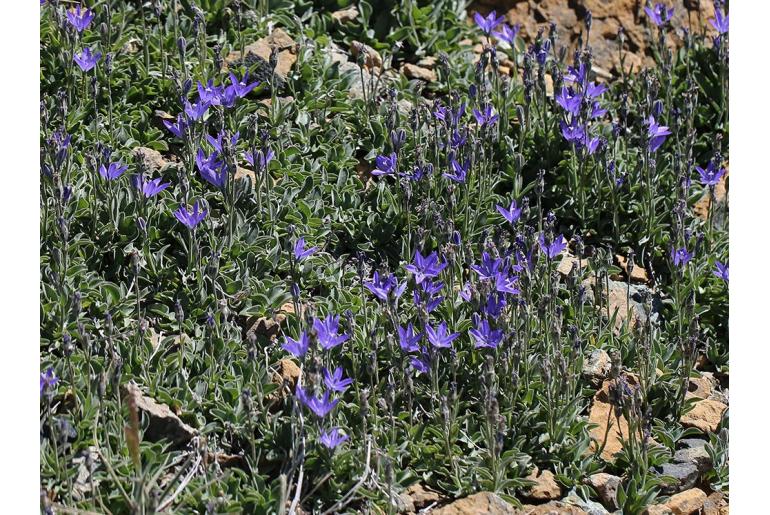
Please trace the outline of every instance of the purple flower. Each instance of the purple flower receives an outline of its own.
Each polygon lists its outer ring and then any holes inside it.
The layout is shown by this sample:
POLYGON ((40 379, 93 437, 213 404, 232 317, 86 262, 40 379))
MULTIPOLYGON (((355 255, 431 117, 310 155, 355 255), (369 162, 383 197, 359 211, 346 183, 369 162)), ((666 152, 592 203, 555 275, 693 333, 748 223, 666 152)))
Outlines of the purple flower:
POLYGON ((594 99, 600 96, 608 90, 607 86, 604 84, 591 83, 587 85, 585 93, 586 97, 591 98, 589 99, 594 99))
POLYGON ((492 35, 496 37, 498 40, 507 42, 509 45, 513 46, 516 37, 521 28, 521 24, 516 24, 512 27, 507 24, 502 24, 502 31, 493 31, 492 35))
POLYGON ((196 104, 192 104, 188 101, 185 101, 184 111, 191 120, 196 121, 201 118, 212 104, 201 100, 196 104))
POLYGON ((206 157, 202 149, 199 149, 196 155, 196 164, 202 177, 208 182, 219 189, 224 189, 226 185, 228 177, 227 170, 223 162, 218 160, 218 154, 215 150, 210 156, 206 157))
POLYGON ((723 14, 721 9, 717 8, 715 11, 715 20, 709 20, 710 23, 719 34, 725 34, 728 32, 729 24, 729 14, 723 14))
POLYGON ((443 176, 453 181, 461 184, 465 182, 468 171, 471 162, 467 159, 461 164, 457 162, 453 157, 450 163, 452 173, 445 172, 443 176))
POLYGON ((426 256, 422 255, 419 250, 415 250, 415 255, 413 263, 405 266, 405 269, 413 274, 415 278, 415 282, 419 284, 428 278, 433 278, 438 276, 438 274, 446 268, 447 264, 446 262, 441 262, 438 255, 435 251, 426 256))
POLYGON ((406 328, 397 325, 397 327, 399 338, 399 345, 404 352, 417 352, 420 348, 418 344, 422 338, 422 333, 415 334, 414 331, 413 324, 409 323, 406 328))
POLYGON ((71 9, 66 12, 66 16, 69 23, 75 28, 78 33, 82 32, 90 24, 95 14, 89 9, 82 10, 81 6, 78 4, 76 7, 71 9))
POLYGON ((324 350, 328 350, 337 346, 348 340, 350 336, 344 333, 339 335, 339 325, 340 315, 334 316, 328 315, 324 320, 314 319, 313 324, 313 328, 316 332, 317 339, 319 343, 324 350))
POLYGON ((412 174, 407 177, 413 181, 419 181, 426 177, 432 175, 434 167, 432 163, 428 163, 423 166, 415 166, 412 174))
POLYGON ((490 104, 486 104, 481 110, 473 109, 472 112, 479 126, 482 127, 492 125, 499 119, 499 115, 493 113, 493 109, 490 104))
POLYGON ((487 303, 482 306, 482 312, 488 316, 497 319, 502 313, 503 308, 507 305, 505 298, 503 295, 490 294, 487 299, 487 303))
POLYGON ((538 238, 538 243, 541 250, 549 259, 553 259, 561 253, 566 248, 567 242, 561 234, 556 237, 553 242, 549 242, 544 233, 541 233, 538 238))
MULTIPOLYGON (((220 132, 215 139, 210 135, 206 135, 207 140, 217 152, 222 153, 223 149, 222 141, 224 137, 224 133, 220 132)), ((235 147, 239 139, 239 132, 237 132, 231 137, 230 141, 232 146, 235 147)))
POLYGON ((560 129, 565 140, 569 142, 574 142, 579 143, 584 140, 585 133, 582 127, 578 122, 575 118, 569 125, 563 121, 560 122, 560 129))
POLYGON ((177 123, 175 124, 167 120, 163 120, 163 123, 168 130, 178 138, 182 139, 187 128, 188 124, 183 114, 181 112, 177 117, 177 123))
POLYGON ((480 265, 472 265, 471 268, 478 274, 480 279, 485 280, 490 280, 495 279, 496 276, 501 269, 504 261, 500 258, 492 258, 489 253, 485 251, 482 255, 482 260, 480 265))
POLYGON ((648 139, 649 141, 648 146, 650 151, 655 152, 664 143, 667 136, 671 134, 671 132, 667 126, 661 126, 656 123, 654 116, 651 115, 648 120, 648 139))
POLYGON ((410 357, 410 364, 413 368, 419 372, 423 373, 427 373, 430 369, 430 360, 428 355, 423 350, 418 356, 414 356, 410 357))
POLYGON ((221 87, 214 86, 213 80, 209 80, 205 86, 200 82, 197 83, 197 87, 200 104, 219 105, 221 96, 222 96, 224 88, 220 86, 221 87))
POLYGON ((319 248, 316 246, 306 249, 305 246, 305 242, 304 238, 299 238, 296 242, 293 249, 295 259, 299 262, 303 261, 308 257, 315 253, 319 248))
POLYGON ((270 162, 276 154, 268 148, 266 153, 261 150, 246 152, 244 154, 244 158, 256 171, 260 172, 266 170, 270 162))
POLYGON ((285 337, 285 341, 282 346, 283 350, 287 351, 297 358, 303 357, 309 349, 310 344, 310 340, 306 332, 303 332, 300 336, 299 340, 295 340, 288 336, 285 337))
POLYGON ((564 75, 563 80, 567 83, 579 84, 583 84, 587 76, 587 70, 584 63, 581 62, 577 69, 569 65, 567 72, 564 75))
POLYGON ((336 392, 342 393, 346 391, 350 384, 352 384, 353 380, 349 378, 343 378, 343 370, 340 366, 336 368, 333 374, 324 366, 323 371, 324 382, 329 389, 336 392))
POLYGON ((494 29, 503 22, 504 18, 503 16, 497 17, 496 11, 491 11, 486 17, 482 17, 478 12, 474 13, 474 18, 475 22, 482 32, 488 36, 491 35, 494 29))
POLYGON ((435 281, 428 279, 419 284, 413 295, 414 302, 417 306, 424 305, 425 309, 428 313, 432 312, 444 299, 444 297, 437 294, 444 288, 444 283, 440 281, 435 281))
POLYGON ((239 97, 235 87, 231 85, 225 88, 222 94, 219 99, 219 104, 226 108, 230 108, 234 106, 236 102, 239 97))
POLYGON ((400 286, 394 274, 390 274, 390 276, 384 276, 380 277, 379 273, 375 271, 371 282, 364 283, 364 286, 372 292, 379 299, 387 302, 391 293, 391 291, 396 299, 401 297, 407 285, 405 281, 400 286))
POLYGON ((713 187, 717 185, 725 173, 725 169, 721 168, 717 170, 716 166, 713 161, 710 161, 705 170, 702 168, 697 166, 695 167, 700 176, 701 183, 705 186, 713 187))
POLYGON ((589 134, 586 134, 582 144, 586 148, 588 155, 593 155, 600 146, 602 142, 602 139, 598 137, 589 138, 589 134))
POLYGON ((665 5, 661 3, 657 3, 652 7, 645 7, 644 10, 656 26, 661 26, 667 23, 672 17, 674 12, 674 8, 667 9, 665 5))
POLYGON ((562 87, 560 93, 556 96, 555 100, 564 110, 573 115, 578 115, 579 113, 583 98, 581 94, 576 92, 572 88, 562 87))
POLYGON ((390 175, 394 173, 396 169, 397 157, 396 153, 392 153, 389 155, 381 155, 377 156, 375 160, 377 168, 371 172, 373 176, 386 175, 390 175))
POLYGON ((335 449, 337 447, 349 439, 349 435, 342 434, 340 429, 337 427, 333 427, 328 430, 321 433, 319 440, 324 446, 331 450, 335 449))
POLYGON ((690 252, 684 247, 677 249, 673 247, 671 249, 671 258, 675 266, 680 267, 684 267, 692 258, 694 254, 690 252))
POLYGON ((519 289, 514 286, 518 279, 519 278, 515 276, 511 276, 506 273, 502 272, 498 272, 495 277, 495 288, 497 292, 501 293, 505 293, 515 295, 519 293, 519 289))
POLYGON ((460 291, 460 297, 467 302, 470 302, 472 297, 472 293, 471 289, 470 284, 469 282, 466 282, 463 287, 460 291))
POLYGON ((487 320, 478 320, 476 326, 476 327, 469 330, 469 334, 475 339, 475 348, 497 348, 503 337, 503 330, 492 330, 489 323, 487 320))
POLYGON ((729 265, 721 263, 722 262, 717 261, 715 270, 713 272, 714 275, 722 279, 726 282, 729 282, 729 265))
POLYGON ((233 89, 235 93, 239 98, 243 98, 260 84, 260 82, 256 81, 250 84, 248 82, 248 71, 246 71, 242 80, 238 80, 236 76, 232 73, 229 74, 233 89))
POLYGON ((296 397, 308 408, 316 415, 320 418, 324 417, 338 404, 339 399, 330 400, 330 394, 327 390, 324 394, 322 398, 316 398, 312 393, 308 393, 306 389, 298 385, 296 388, 296 397))
POLYGON ((104 164, 100 165, 99 169, 99 173, 104 179, 112 181, 120 177, 127 169, 127 165, 123 165, 119 162, 112 162, 106 168, 104 164))
POLYGON ((590 118, 594 119, 602 117, 608 112, 606 108, 603 108, 599 102, 596 101, 592 103, 591 109, 589 114, 590 118))
POLYGON ((207 216, 208 210, 200 211, 200 206, 198 201, 195 201, 192 211, 188 211, 187 206, 181 204, 174 214, 177 220, 193 231, 199 223, 207 216))
POLYGON ((432 345, 438 348, 449 348, 451 344, 461 333, 456 333, 448 334, 447 326, 447 322, 441 322, 435 329, 428 325, 426 325, 426 331, 428 339, 432 345))
POLYGON ((162 191, 171 185, 171 183, 161 183, 162 179, 161 177, 148 181, 144 181, 141 186, 141 190, 146 198, 150 198, 155 196, 162 191))
POLYGON ((40 395, 42 396, 45 390, 50 389, 56 386, 60 379, 55 375, 53 368, 49 368, 45 373, 40 373, 40 395))
POLYGON ((101 52, 92 52, 90 48, 84 48, 81 54, 74 54, 73 59, 83 72, 87 72, 94 68, 96 64, 100 59, 102 55, 101 52))

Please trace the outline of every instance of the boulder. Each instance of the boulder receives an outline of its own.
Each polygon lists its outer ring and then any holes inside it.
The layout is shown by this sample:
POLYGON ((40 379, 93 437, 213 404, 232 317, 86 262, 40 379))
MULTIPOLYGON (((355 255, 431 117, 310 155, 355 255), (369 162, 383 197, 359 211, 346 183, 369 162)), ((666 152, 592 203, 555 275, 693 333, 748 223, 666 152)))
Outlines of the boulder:
POLYGON ((591 475, 588 479, 588 483, 597 493, 603 505, 608 509, 614 511, 619 509, 617 501, 617 492, 621 482, 621 478, 607 473, 598 473, 591 475))
POLYGON ((435 82, 437 78, 436 72, 430 69, 421 67, 410 63, 405 63, 402 67, 402 71, 407 78, 421 80, 427 82, 435 82))
POLYGON ((698 488, 693 488, 672 496, 666 504, 673 514, 678 515, 689 515, 697 513, 700 511, 706 501, 707 497, 705 493, 698 488))
POLYGON ((524 491, 524 496, 535 501, 548 501, 557 499, 561 497, 561 487, 556 481, 554 474, 548 470, 540 471, 536 468, 525 478, 536 483, 524 491))
POLYGON ((704 432, 716 432, 724 413, 727 409, 727 405, 717 400, 706 399, 696 402, 693 406, 691 410, 682 415, 680 420, 683 426, 688 427, 694 427, 704 432))
POLYGON ((431 511, 432 515, 474 515, 478 514, 497 515, 513 515, 518 513, 511 504, 505 501, 496 494, 491 492, 480 492, 457 500, 438 509, 431 511))
POLYGON ((345 9, 336 11, 331 14, 332 18, 336 21, 341 24, 345 24, 353 21, 359 16, 359 12, 356 6, 353 5, 345 9))
POLYGON ((699 476, 699 471, 696 465, 688 462, 682 463, 666 463, 661 466, 660 474, 674 478, 674 482, 669 483, 662 489, 662 493, 669 494, 690 489, 695 486, 699 476))
POLYGON ((582 375, 584 379, 594 386, 597 387, 606 379, 611 369, 611 361, 608 353, 602 349, 594 349, 584 360, 582 370, 582 375))
POLYGON ((196 430, 185 423, 165 404, 156 401, 150 397, 144 395, 138 385, 134 383, 127 383, 121 387, 123 396, 126 401, 133 400, 139 412, 143 414, 149 418, 149 424, 143 435, 145 439, 155 442, 165 439, 176 445, 181 445, 187 443, 197 434, 196 430))

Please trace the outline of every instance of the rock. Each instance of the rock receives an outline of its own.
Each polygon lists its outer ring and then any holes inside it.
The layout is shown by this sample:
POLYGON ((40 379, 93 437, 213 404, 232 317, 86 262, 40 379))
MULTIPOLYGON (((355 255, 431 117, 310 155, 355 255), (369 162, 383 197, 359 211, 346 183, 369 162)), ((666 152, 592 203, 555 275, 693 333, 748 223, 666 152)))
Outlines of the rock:
POLYGON ((149 397, 144 395, 138 385, 134 383, 128 383, 120 387, 125 401, 133 400, 138 410, 149 418, 149 425, 144 433, 144 439, 155 442, 165 439, 177 445, 181 445, 187 443, 197 434, 196 430, 185 423, 175 414, 171 410, 168 405, 160 403, 149 397))
POLYGON ((244 339, 248 339, 251 334, 266 336, 271 339, 275 337, 286 318, 287 314, 294 314, 293 303, 289 302, 282 305, 278 313, 273 317, 249 317, 245 322, 245 331, 243 335, 244 339))
POLYGON ((72 490, 73 498, 77 500, 85 500, 92 490, 92 486, 98 489, 100 482, 93 473, 99 468, 101 461, 100 457, 95 446, 91 446, 80 452, 72 461, 73 466, 77 468, 78 472, 72 485, 72 490))
POLYGON ((666 463, 661 466, 660 475, 669 476, 675 479, 675 481, 666 485, 662 490, 664 494, 669 494, 682 491, 687 490, 695 486, 699 476, 699 472, 697 466, 692 463, 666 463))
POLYGON ((700 377, 690 378, 688 392, 685 397, 689 398, 708 399, 711 395, 717 383, 717 382, 712 373, 707 372, 703 372, 700 377))
POLYGON ((699 441, 704 442, 704 445, 697 447, 690 447, 677 450, 674 455, 672 460, 674 463, 691 464, 695 466, 700 474, 710 469, 711 465, 711 459, 705 447, 705 442, 706 441, 700 440, 699 441))
POLYGON ((255 42, 248 45, 244 48, 244 56, 238 51, 233 51, 225 58, 225 64, 229 64, 240 61, 242 57, 248 58, 249 55, 256 56, 263 60, 265 63, 269 63, 271 53, 275 48, 278 52, 278 61, 274 72, 282 79, 286 77, 297 60, 296 49, 296 45, 293 39, 282 29, 276 27, 269 36, 260 39, 255 42))
POLYGON ((658 317, 661 303, 658 296, 649 288, 643 285, 635 285, 610 279, 597 282, 596 278, 592 275, 582 283, 588 291, 592 291, 594 300, 599 298, 603 299, 601 303, 603 314, 610 318, 615 317, 613 327, 616 334, 620 333, 627 320, 628 325, 633 328, 647 323, 648 316, 652 316, 654 320, 658 317), (651 313, 647 312, 646 299, 652 297, 651 313))
MULTIPOLYGON (((514 512, 518 515, 587 515, 586 511, 579 507, 562 502, 556 501, 550 501, 548 503, 536 506, 532 505, 524 505, 519 509, 514 512)), ((475 512, 478 513, 486 513, 484 512, 475 512)))
POLYGON ((425 68, 409 63, 405 63, 402 67, 402 71, 407 78, 412 79, 422 80, 428 82, 433 82, 437 80, 437 74, 432 70, 425 68))
POLYGON ((713 391, 708 399, 720 402, 726 405, 729 405, 729 390, 725 389, 724 391, 713 391))
POLYGON ((582 370, 582 374, 583 378, 597 388, 601 384, 603 380, 607 378, 611 368, 611 361, 607 352, 602 349, 594 349, 588 357, 584 359, 582 370))
POLYGON ((556 482, 554 474, 549 470, 545 470, 540 473, 536 467, 526 478, 537 483, 524 491, 524 496, 535 501, 548 501, 557 499, 561 497, 561 486, 556 482))
POLYGON ((359 16, 359 12, 356 6, 352 5, 346 9, 336 11, 331 14, 332 18, 336 21, 341 24, 345 24, 353 21, 359 16))
MULTIPOLYGON (((648 283, 649 281, 646 270, 641 266, 637 262, 632 270, 630 280, 634 283, 648 283)), ((628 277, 627 260, 625 256, 619 255, 615 255, 616 260, 623 271, 626 277, 628 277)))
POLYGON ((370 46, 357 41, 353 41, 350 46, 350 51, 354 58, 354 60, 358 60, 358 55, 363 51, 365 54, 365 59, 364 63, 365 67, 371 70, 374 69, 381 69, 383 65, 383 61, 381 55, 375 49, 370 46))
POLYGON ((662 504, 657 504, 655 505, 651 505, 646 508, 642 513, 642 515, 672 515, 673 512, 666 505, 662 504))
POLYGON ((702 508, 707 498, 706 494, 701 490, 697 488, 695 488, 673 495, 665 505, 676 515, 688 515, 696 513, 702 508))
POLYGON ((417 66, 430 70, 434 70, 438 62, 437 58, 433 56, 428 56, 423 58, 422 58, 417 62, 417 66))
MULTIPOLYGON (((605 380, 601 388, 594 396, 592 405, 589 414, 589 422, 598 425, 589 431, 592 440, 588 451, 594 452, 604 444, 606 435, 606 443, 600 455, 605 461, 610 462, 614 460, 614 456, 622 449, 622 435, 629 435, 628 423, 622 414, 617 419, 614 412, 614 407, 610 402, 610 388, 615 380, 605 380)), ((632 390, 638 386, 638 379, 632 374, 623 374, 622 376, 632 390)), ((652 439, 651 442, 657 443, 652 439)))
POLYGON ((138 38, 131 38, 124 43, 123 47, 122 45, 121 51, 126 54, 135 54, 142 50, 143 46, 143 41, 138 38))
POLYGON ((729 512, 729 508, 723 494, 720 492, 712 492, 707 498, 703 505, 702 512, 703 515, 727 515, 729 512))
POLYGON ((518 513, 511 504, 505 501, 496 494, 491 492, 480 492, 455 501, 431 512, 432 515, 475 515, 479 514, 496 515, 513 515, 518 513))
POLYGON ((224 469, 231 468, 239 468, 245 471, 248 471, 248 464, 246 460, 243 456, 239 455, 232 455, 221 453, 214 453, 214 461, 218 464, 220 468, 224 469))
POLYGON ((407 488, 404 493, 410 500, 416 510, 422 509, 434 503, 441 501, 442 497, 439 493, 429 489, 418 483, 407 488))
POLYGON ((168 163, 158 151, 147 147, 136 147, 133 151, 134 160, 138 165, 143 166, 146 172, 151 173, 162 170, 168 163))
POLYGON ((588 259, 582 259, 578 260, 575 256, 565 253, 562 258, 557 267, 557 271, 564 277, 568 277, 575 266, 575 273, 578 274, 581 269, 584 270, 588 267, 588 259))
POLYGON ((291 391, 294 392, 297 383, 301 374, 301 370, 297 364, 293 360, 286 358, 280 360, 277 370, 273 377, 273 383, 280 385, 287 384, 291 391))
POLYGON ((607 473, 598 473, 591 475, 588 479, 588 483, 597 493, 603 505, 610 510, 618 510, 619 508, 617 501, 617 491, 621 482, 621 478, 607 473))
POLYGON ((688 427, 694 427, 704 432, 716 432, 723 414, 727 409, 727 405, 717 400, 706 399, 696 402, 691 410, 684 414, 680 420, 683 426, 688 427))

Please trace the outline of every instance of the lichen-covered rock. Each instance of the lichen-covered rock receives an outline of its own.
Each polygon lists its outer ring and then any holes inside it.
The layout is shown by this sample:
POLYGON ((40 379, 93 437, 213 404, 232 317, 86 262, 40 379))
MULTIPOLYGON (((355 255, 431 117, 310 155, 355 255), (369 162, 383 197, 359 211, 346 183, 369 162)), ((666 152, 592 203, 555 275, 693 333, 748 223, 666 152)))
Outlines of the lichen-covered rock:
POLYGON ((617 492, 621 482, 621 478, 607 473, 598 473, 592 475, 588 478, 588 482, 596 491, 603 505, 610 510, 615 510, 619 509, 617 501, 617 492))

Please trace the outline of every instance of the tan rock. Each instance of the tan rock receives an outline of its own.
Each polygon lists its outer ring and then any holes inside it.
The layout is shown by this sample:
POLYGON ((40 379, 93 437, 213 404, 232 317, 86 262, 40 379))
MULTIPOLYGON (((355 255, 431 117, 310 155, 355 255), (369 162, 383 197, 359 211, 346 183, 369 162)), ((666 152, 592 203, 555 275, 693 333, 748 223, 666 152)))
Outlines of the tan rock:
POLYGON ((596 491, 603 505, 610 510, 614 511, 619 509, 616 496, 618 488, 621 482, 621 478, 607 473, 599 473, 591 475, 588 479, 588 484, 593 487, 596 491))
POLYGON ((370 46, 357 41, 353 41, 350 46, 350 50, 354 60, 357 60, 359 54, 363 51, 365 52, 365 59, 364 64, 367 69, 381 69, 383 65, 383 61, 380 53, 370 46))
POLYGON ((702 512, 703 515, 720 515, 729 512, 729 507, 721 492, 712 492, 707 498, 703 505, 702 512))
POLYGON ((634 12, 637 6, 637 0, 578 0, 576 4, 583 7, 587 10, 591 11, 593 18, 603 18, 615 15, 618 11, 634 12))
POLYGON ((432 515, 475 515, 479 514, 496 515, 515 515, 517 512, 514 507, 494 493, 488 492, 480 492, 455 501, 431 512, 432 515))
POLYGON ((185 423, 165 404, 156 401, 150 397, 143 394, 139 386, 132 382, 121 386, 121 393, 128 404, 129 400, 134 403, 139 411, 149 418, 149 424, 143 435, 145 439, 155 442, 165 439, 175 444, 180 445, 188 442, 197 434, 196 430, 185 423))
POLYGON ((437 64, 438 60, 435 56, 428 56, 420 59, 417 63, 418 66, 431 70, 434 70, 437 64))
POLYGON ((545 470, 540 473, 536 467, 526 478, 537 483, 529 488, 523 494, 528 498, 537 501, 548 501, 557 499, 561 497, 561 487, 556 481, 554 474, 549 470, 545 470))
POLYGON ((287 384, 291 391, 293 392, 301 374, 301 370, 297 364, 293 360, 286 358, 280 360, 277 370, 273 377, 273 383, 280 385, 287 384))
MULTIPOLYGON (((284 78, 286 77, 297 60, 296 49, 296 43, 283 29, 277 28, 268 36, 260 39, 244 48, 244 55, 252 54, 256 55, 268 62, 273 49, 278 50, 278 61, 276 66, 275 73, 284 78)), ((240 51, 232 51, 224 61, 228 64, 238 60, 242 57, 240 51)))
MULTIPOLYGON (((636 262, 632 270, 631 277, 630 276, 631 282, 642 283, 648 283, 649 281, 645 268, 641 266, 636 262)), ((627 260, 625 256, 619 255, 614 256, 620 267, 623 271, 628 278, 627 260)))
POLYGON ((432 70, 425 68, 409 63, 405 63, 402 67, 402 71, 407 78, 411 79, 415 79, 422 80, 428 82, 433 82, 437 80, 437 74, 432 70))
POLYGON ((680 420, 683 426, 697 428, 704 432, 716 432, 723 414, 727 410, 727 405, 719 401, 710 399, 707 399, 696 402, 691 410, 684 414, 680 420))
POLYGON ((666 505, 662 504, 654 504, 656 505, 651 505, 646 508, 642 513, 642 515, 672 515, 673 512, 666 505))
POLYGON ((133 151, 134 158, 137 165, 143 166, 145 171, 149 173, 157 172, 165 167, 168 163, 161 153, 156 150, 146 147, 136 147, 133 151))
POLYGON ((276 313, 274 317, 250 317, 245 322, 245 327, 244 338, 248 338, 250 333, 266 336, 270 338, 275 337, 286 318, 287 314, 293 314, 294 310, 293 303, 288 302, 281 306, 280 310, 276 313))
POLYGON ((581 267, 584 271, 587 267, 589 262, 588 259, 579 259, 575 256, 568 253, 564 253, 561 260, 557 266, 557 270, 561 275, 565 277, 569 276, 573 266, 577 267, 575 268, 577 274, 581 267))
POLYGON ((713 373, 703 372, 700 377, 696 377, 690 378, 688 391, 685 397, 689 398, 708 399, 713 392, 716 385, 716 380, 713 375, 713 373))
POLYGON ((441 501, 443 497, 439 493, 425 487, 420 483, 409 486, 402 495, 408 499, 407 505, 411 505, 415 511, 425 508, 434 503, 441 501))
MULTIPOLYGON (((610 388, 615 380, 609 379, 603 382, 602 387, 594 396, 589 416, 589 422, 598 425, 589 432, 592 440, 588 450, 593 453, 604 444, 606 435, 606 443, 600 455, 605 461, 610 462, 614 460, 614 455, 622 450, 622 439, 627 438, 629 433, 628 422, 622 414, 616 419, 614 408, 610 402, 610 388)), ((631 388, 638 387, 638 379, 632 374, 622 374, 631 388)))
POLYGON ((353 21, 359 16, 359 12, 356 6, 352 5, 346 9, 336 11, 331 14, 332 18, 341 24, 345 24, 353 21))
POLYGON ((667 507, 676 515, 688 515, 698 513, 703 506, 707 498, 706 494, 701 490, 697 488, 693 488, 672 496, 666 504, 667 507))
POLYGON ((541 505, 524 505, 519 509, 514 512, 518 515, 587 515, 587 512, 580 507, 557 501, 552 501, 541 505))

